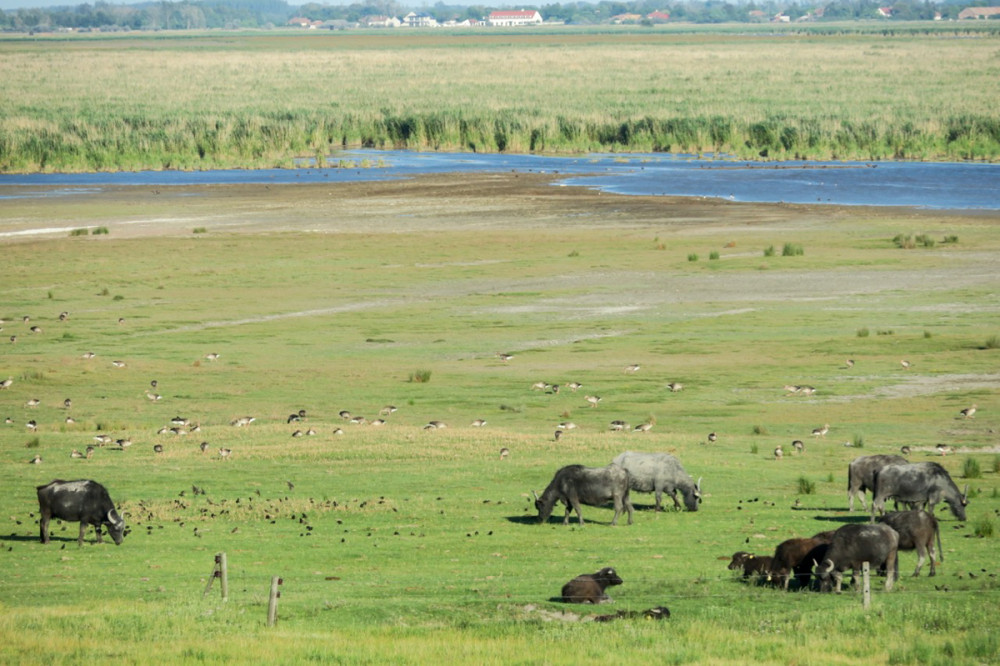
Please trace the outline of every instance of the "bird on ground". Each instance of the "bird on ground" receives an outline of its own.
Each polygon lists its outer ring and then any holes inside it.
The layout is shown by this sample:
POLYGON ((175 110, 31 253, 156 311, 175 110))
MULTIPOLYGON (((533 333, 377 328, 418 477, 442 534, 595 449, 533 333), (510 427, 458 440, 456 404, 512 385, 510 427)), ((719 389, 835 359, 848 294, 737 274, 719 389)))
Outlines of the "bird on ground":
POLYGON ((151 393, 147 391, 145 395, 150 400, 154 402, 160 401, 162 397, 160 394, 152 393, 151 393))
POLYGON ((289 480, 290 481, 286 481, 287 486, 289 490, 294 490, 294 486, 295 487, 293 482, 289 480))
POLYGON ((638 425, 634 427, 634 432, 649 432, 652 428, 654 424, 647 422, 638 425))
POLYGON ((792 442, 792 445, 796 452, 800 454, 804 452, 804 443, 800 440, 797 439, 792 442))
POLYGON ((676 382, 672 382, 667 384, 667 388, 672 392, 678 392, 683 389, 683 384, 676 382))
POLYGON ((855 363, 856 362, 852 359, 847 359, 845 362, 845 367, 849 369, 853 367, 855 363))
POLYGON ((333 434, 339 436, 343 435, 344 433, 343 429, 342 429, 338 427, 333 430, 333 434))
POLYGON ((502 460, 506 458, 510 455, 510 450, 506 447, 502 447, 499 452, 500 459, 502 460))
POLYGON ((944 456, 950 453, 954 454, 955 450, 954 447, 942 443, 935 446, 942 456, 944 456))
POLYGON ((556 429, 554 433, 554 439, 555 441, 559 441, 563 433, 563 430, 556 429))
POLYGON ((94 447, 90 445, 88 445, 85 450, 85 456, 87 459, 91 459, 93 455, 94 451, 94 447))
POLYGON ((70 398, 66 398, 63 402, 63 407, 66 409, 70 409, 72 406, 72 401, 70 398))
POLYGON ((571 391, 575 392, 580 388, 582 388, 583 384, 573 381, 575 382, 570 382, 565 385, 570 388, 571 391))
POLYGON ((589 395, 585 397, 585 401, 589 403, 591 408, 596 408, 597 404, 603 399, 598 396, 589 395))
POLYGON ((161 454, 164 450, 162 445, 160 444, 155 444, 153 447, 154 453, 159 454, 161 454))
POLYGON ((974 418, 974 414, 975 414, 977 410, 977 406, 978 405, 974 404, 969 407, 961 410, 960 413, 964 418, 974 418))
POLYGON ((28 400, 25 404, 26 407, 32 407, 30 408, 36 407, 40 405, 40 400, 36 398, 33 398, 28 400))
POLYGON ((632 364, 625 367, 624 372, 627 374, 633 374, 637 372, 640 368, 640 364, 632 364))
POLYGON ((346 410, 340 410, 339 415, 342 419, 346 420, 350 420, 352 417, 350 411, 346 410))
POLYGON ((0 381, 0 390, 6 389, 8 388, 12 385, 14 381, 11 377, 7 378, 7 379, 0 381))
POLYGON ((471 422, 471 426, 474 427, 482 427, 486 425, 487 421, 483 419, 476 419, 471 422))
POLYGON ((717 441, 717 434, 714 432, 710 432, 707 437, 708 442, 713 443, 717 441))
POLYGON ((37 422, 34 420, 29 420, 26 424, 26 426, 30 431, 35 432, 37 431, 37 426, 38 428, 37 422))
POLYGON ((220 354, 216 353, 210 353, 205 356, 206 360, 212 361, 216 360, 220 358, 220 354))
POLYGON ((912 364, 908 361, 904 359, 900 361, 901 364, 903 368, 909 370, 912 366, 912 364))
POLYGON ((799 388, 799 393, 809 396, 815 394, 816 390, 813 386, 803 386, 799 388))
POLYGON ((900 447, 900 452, 904 455, 908 455, 912 452, 910 446, 904 445, 900 447))
POLYGON ((117 368, 121 368, 126 367, 126 363, 122 361, 118 360, 112 360, 112 365, 117 368))
POLYGON ((200 449, 202 453, 206 453, 209 447, 209 445, 207 441, 203 441, 199 446, 200 449))
POLYGON ((575 423, 567 421, 558 424, 557 428, 561 430, 571 430, 577 427, 575 423))
POLYGON ((610 423, 610 429, 613 431, 623 431, 629 429, 629 424, 622 420, 615 420, 610 423))
POLYGON ((84 458, 84 454, 75 449, 73 449, 71 453, 71 458, 84 458))
POLYGON ((32 459, 28 461, 30 465, 31 464, 38 464, 42 463, 42 459, 41 455, 35 455, 32 459))
POLYGON ((397 407, 392 405, 385 405, 379 412, 379 416, 387 416, 397 411, 397 407))
POLYGON ((497 353, 497 358, 503 362, 506 363, 514 358, 514 356, 510 354, 504 353, 497 353))
POLYGON ((82 358, 87 359, 91 359, 95 357, 97 355, 93 352, 85 352, 82 356, 82 358))
POLYGON ((812 430, 812 435, 818 437, 825 437, 828 432, 829 432, 830 426, 829 424, 825 424, 822 428, 816 428, 812 430))
POLYGON ((783 456, 783 451, 781 446, 780 445, 775 448, 774 453, 774 458, 780 460, 783 456))
POLYGON ((228 448, 220 448, 218 452, 219 452, 219 456, 224 459, 228 458, 231 454, 232 450, 228 448))

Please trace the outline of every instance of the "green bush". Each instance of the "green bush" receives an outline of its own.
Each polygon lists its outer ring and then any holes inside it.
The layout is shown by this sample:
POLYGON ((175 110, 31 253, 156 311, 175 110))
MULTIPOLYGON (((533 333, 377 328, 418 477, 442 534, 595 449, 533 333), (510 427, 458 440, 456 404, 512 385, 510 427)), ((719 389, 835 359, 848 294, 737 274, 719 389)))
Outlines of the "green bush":
POLYGON ((856 330, 856 336, 860 338, 865 338, 870 335, 870 331, 866 326, 856 330))
POLYGON ((709 260, 719 260, 721 254, 717 251, 711 251, 709 255, 709 260))
POLYGON ((974 458, 969 457, 964 460, 962 468, 962 477, 968 479, 976 479, 981 478, 982 474, 979 462, 974 458))
POLYGON ((687 258, 689 262, 694 262, 698 261, 698 255, 695 253, 692 253, 688 254, 687 258))
POLYGON ((860 434, 855 434, 852 441, 852 446, 855 448, 864 448, 864 444, 865 445, 863 436, 860 434))
POLYGON ((432 374, 430 370, 419 370, 414 372, 409 375, 409 379, 410 383, 428 383, 430 380, 432 374))
POLYGON ((766 248, 765 249, 763 253, 765 257, 773 257, 775 254, 775 249, 773 245, 771 245, 766 248))
POLYGON ((785 243, 782 252, 782 256, 788 257, 791 256, 800 256, 804 255, 804 250, 801 245, 798 245, 790 243, 785 243))
POLYGON ((70 231, 69 234, 70 237, 82 236, 86 236, 89 234, 89 230, 86 228, 78 228, 70 231))
POLYGON ((803 476, 800 476, 797 482, 798 494, 811 495, 815 493, 816 487, 814 482, 803 476))
POLYGON ((752 431, 754 435, 767 435, 768 431, 765 426, 758 425, 754 425, 752 431))
POLYGON ((995 349, 1000 348, 1000 336, 994 335, 987 338, 983 346, 987 349, 995 349))
POLYGON ((96 228, 92 231, 92 235, 106 235, 110 233, 107 227, 102 226, 96 228))

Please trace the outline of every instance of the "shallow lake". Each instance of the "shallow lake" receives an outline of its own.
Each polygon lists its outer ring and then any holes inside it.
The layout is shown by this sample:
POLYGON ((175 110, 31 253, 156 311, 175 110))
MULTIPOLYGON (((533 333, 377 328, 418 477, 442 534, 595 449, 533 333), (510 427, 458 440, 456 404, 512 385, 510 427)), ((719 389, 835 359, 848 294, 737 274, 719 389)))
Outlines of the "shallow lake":
POLYGON ((403 178, 426 174, 509 171, 559 174, 564 177, 556 184, 581 186, 627 195, 663 195, 717 198, 748 202, 814 203, 869 206, 911 206, 940 209, 1000 209, 1000 165, 963 163, 879 162, 795 162, 753 163, 665 154, 595 154, 573 157, 526 155, 456 153, 422 153, 402 151, 349 151, 332 156, 330 161, 359 166, 322 168, 307 165, 296 169, 185 171, 154 171, 113 173, 0 175, 0 186, 33 186, 31 191, 0 193, 0 198, 33 196, 46 197, 116 185, 155 185, 160 186, 209 184, 343 182, 403 178))

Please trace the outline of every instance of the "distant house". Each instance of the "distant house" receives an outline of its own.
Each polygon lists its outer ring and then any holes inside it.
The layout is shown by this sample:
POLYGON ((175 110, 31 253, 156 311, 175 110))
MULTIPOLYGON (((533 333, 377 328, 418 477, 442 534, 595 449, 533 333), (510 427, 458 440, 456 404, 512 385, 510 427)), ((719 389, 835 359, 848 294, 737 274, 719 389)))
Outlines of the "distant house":
POLYGON ((361 18, 360 23, 363 27, 380 28, 398 27, 401 25, 401 21, 396 17, 392 17, 381 15, 370 15, 361 18))
POLYGON ((496 27, 500 27, 538 25, 542 24, 543 20, 539 12, 535 10, 503 10, 491 12, 486 20, 488 25, 496 27))
POLYGON ((409 12, 402 20, 402 25, 408 27, 434 27, 438 26, 438 22, 433 17, 426 13, 421 13, 409 12))
POLYGON ((1000 18, 1000 7, 970 7, 961 11, 958 15, 958 20, 974 20, 1000 18))
POLYGON ((881 17, 887 18, 891 18, 893 9, 890 7, 879 7, 877 10, 877 14, 881 17))
POLYGON ((611 22, 615 24, 630 24, 639 23, 643 18, 640 14, 625 13, 617 15, 611 17, 611 22))
POLYGON ((782 13, 779 13, 771 18, 771 23, 790 23, 790 16, 786 15, 782 13))
POLYGON ((313 21, 307 18, 301 17, 294 17, 287 22, 287 25, 308 29, 316 29, 322 26, 322 21, 313 21))
POLYGON ((664 11, 654 11, 646 15, 646 19, 654 23, 664 23, 669 21, 670 17, 669 13, 664 11))

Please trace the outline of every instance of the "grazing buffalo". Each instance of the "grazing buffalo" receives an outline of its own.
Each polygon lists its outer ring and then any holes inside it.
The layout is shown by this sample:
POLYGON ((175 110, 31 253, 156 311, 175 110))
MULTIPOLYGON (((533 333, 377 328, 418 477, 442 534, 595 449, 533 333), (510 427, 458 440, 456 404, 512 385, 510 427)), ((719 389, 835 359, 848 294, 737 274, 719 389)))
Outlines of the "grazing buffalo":
POLYGON ((119 516, 107 491, 101 484, 91 480, 66 481, 55 480, 46 485, 37 487, 37 493, 41 517, 40 522, 41 540, 43 544, 49 542, 49 523, 51 518, 80 523, 78 544, 82 546, 87 525, 94 525, 98 544, 102 542, 102 525, 106 525, 110 535, 117 546, 122 543, 125 525, 123 519, 119 516))
POLYGON ((884 513, 885 500, 892 497, 898 502, 910 503, 912 508, 920 507, 932 512, 934 505, 941 501, 946 502, 954 516, 961 521, 966 521, 965 507, 968 503, 967 494, 960 492, 945 468, 935 462, 920 462, 922 463, 891 464, 878 471, 875 475, 872 506, 872 516, 875 512, 884 513))
POLYGON ((899 540, 899 534, 887 524, 849 524, 841 527, 834 534, 825 558, 817 568, 817 574, 820 579, 822 591, 831 590, 831 577, 834 590, 839 594, 841 590, 843 572, 848 568, 852 568, 852 587, 857 585, 857 572, 861 569, 864 562, 868 562, 873 570, 885 565, 887 577, 885 587, 886 591, 891 590, 898 575, 897 557, 899 540))
POLYGON ((623 584, 623 580, 619 577, 613 568, 606 567, 593 574, 584 574, 576 577, 563 586, 561 591, 562 601, 569 603, 583 603, 598 604, 613 601, 604 591, 608 587, 623 584))
POLYGON ((790 580, 794 577, 798 582, 799 589, 808 585, 814 564, 822 561, 826 556, 826 551, 832 539, 834 532, 826 531, 809 538, 795 538, 787 540, 778 545, 772 558, 771 569, 772 576, 780 583, 785 590, 789 589, 790 580))
POLYGON ((742 578, 745 580, 752 576, 759 581, 770 581, 772 576, 771 573, 773 558, 770 556, 758 556, 754 554, 743 551, 739 551, 734 553, 728 569, 733 571, 742 569, 742 578))
POLYGON ((610 525, 616 525, 619 516, 624 508, 628 513, 628 524, 633 524, 633 509, 629 496, 629 486, 628 473, 618 465, 612 463, 606 467, 592 468, 581 465, 569 465, 558 470, 553 479, 540 497, 536 495, 535 506, 539 513, 539 522, 546 522, 550 516, 557 502, 562 501, 566 508, 564 524, 568 524, 571 511, 575 510, 578 516, 580 525, 584 524, 580 505, 601 506, 612 500, 614 507, 614 516, 610 525))
POLYGON ((877 520, 891 527, 899 534, 898 550, 916 550, 918 555, 918 562, 913 577, 918 576, 925 560, 929 554, 930 564, 930 576, 935 576, 935 538, 937 542, 937 553, 943 562, 938 523, 937 519, 931 514, 922 510, 913 510, 888 513, 877 520))
POLYGON ((855 495, 860 498, 862 509, 866 509, 865 496, 865 490, 873 490, 875 473, 882 468, 890 464, 908 464, 907 460, 901 456, 895 455, 885 455, 859 456, 849 463, 848 480, 849 511, 853 511, 855 495))
POLYGON ((696 484, 686 472, 678 459, 672 455, 665 453, 642 453, 629 451, 619 455, 612 461, 628 472, 630 489, 639 492, 655 492, 655 511, 661 510, 661 499, 664 492, 672 497, 676 510, 681 508, 677 497, 677 490, 682 494, 686 511, 696 511, 701 500, 700 481, 696 484))

